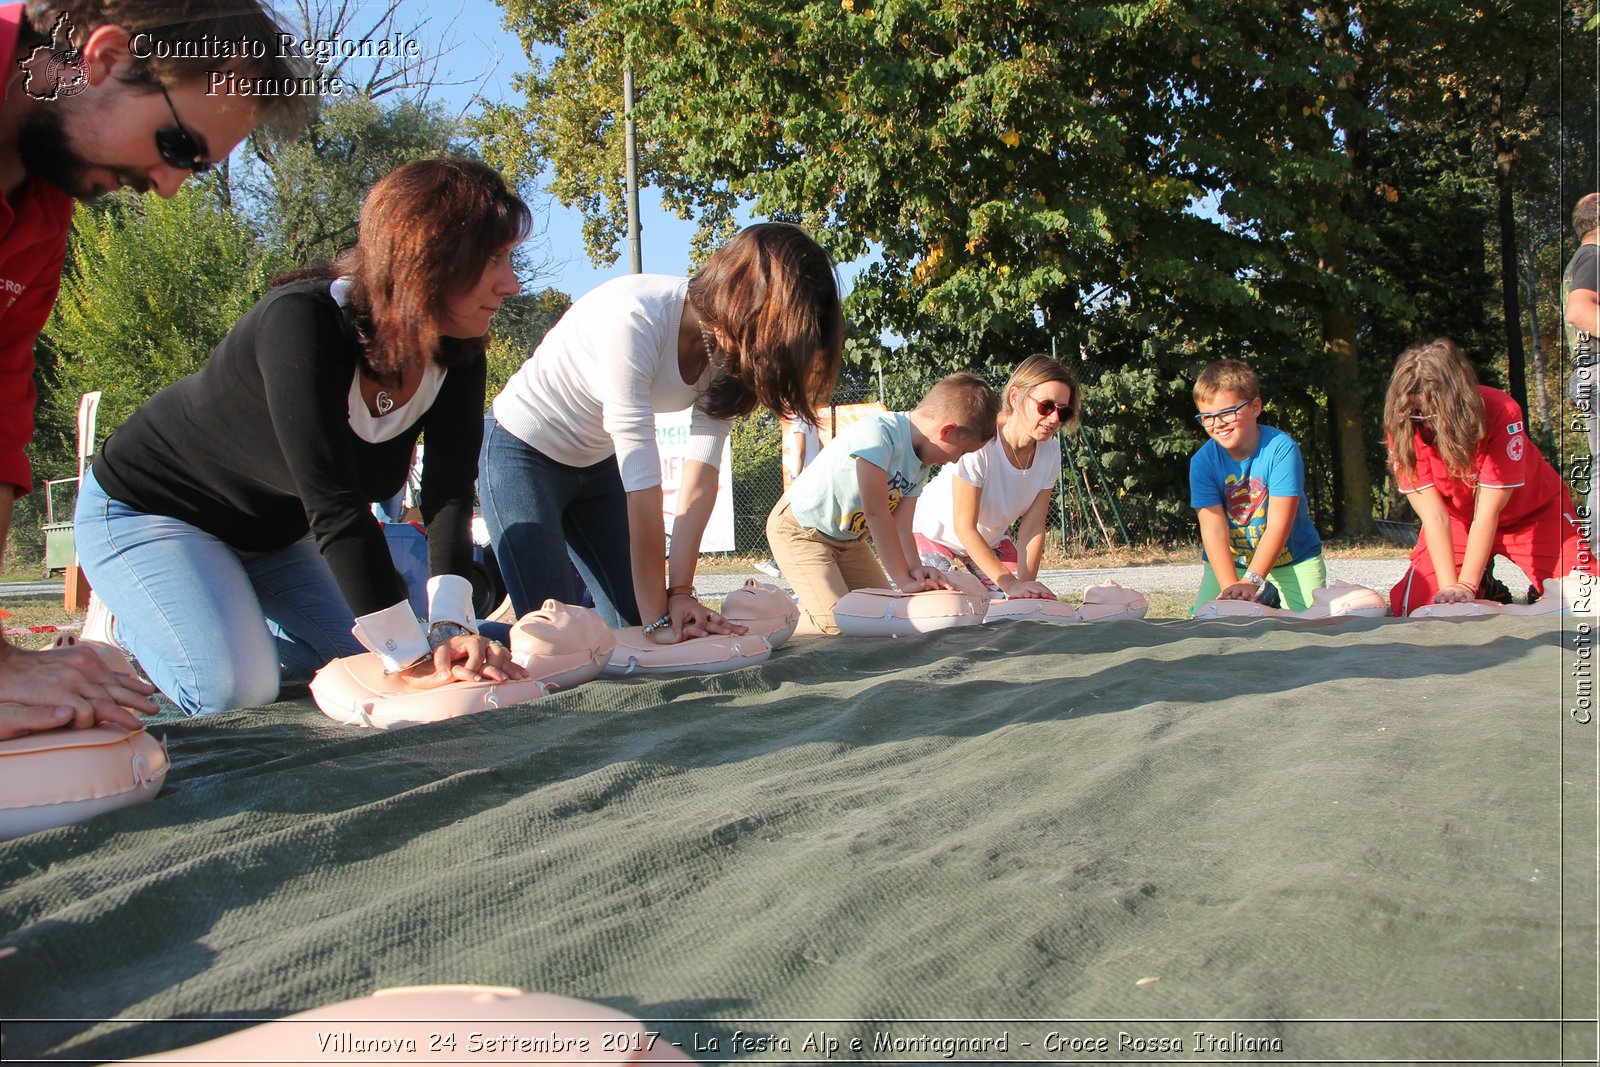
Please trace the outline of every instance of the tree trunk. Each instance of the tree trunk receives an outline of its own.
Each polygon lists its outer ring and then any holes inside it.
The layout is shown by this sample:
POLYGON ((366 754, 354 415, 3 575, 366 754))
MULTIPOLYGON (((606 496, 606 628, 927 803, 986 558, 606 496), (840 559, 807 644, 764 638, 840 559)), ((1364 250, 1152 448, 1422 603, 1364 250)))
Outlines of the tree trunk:
POLYGON ((1497 93, 1492 122, 1492 139, 1497 197, 1504 332, 1506 339, 1507 371, 1507 391, 1527 415, 1529 411, 1519 295, 1520 272, 1517 263, 1517 231, 1515 221, 1512 182, 1514 151, 1505 137, 1506 92, 1502 84, 1497 93))
POLYGON ((1534 379, 1535 411, 1525 411, 1531 421, 1536 416, 1546 442, 1554 441, 1554 429, 1551 423, 1545 379, 1545 356, 1537 304, 1537 277, 1536 262, 1538 249, 1535 242, 1530 241, 1525 254, 1525 266, 1522 276, 1526 300, 1534 379))
MULTIPOLYGON (((1355 325, 1347 298, 1336 297, 1324 305, 1322 316, 1324 354, 1334 373, 1328 392, 1330 426, 1338 460, 1338 480, 1336 532, 1348 536, 1364 536, 1376 533, 1372 512, 1372 481, 1367 459, 1359 385, 1360 375, 1355 325)), ((1348 274, 1343 235, 1330 228, 1321 266, 1331 275, 1343 281, 1348 274)))

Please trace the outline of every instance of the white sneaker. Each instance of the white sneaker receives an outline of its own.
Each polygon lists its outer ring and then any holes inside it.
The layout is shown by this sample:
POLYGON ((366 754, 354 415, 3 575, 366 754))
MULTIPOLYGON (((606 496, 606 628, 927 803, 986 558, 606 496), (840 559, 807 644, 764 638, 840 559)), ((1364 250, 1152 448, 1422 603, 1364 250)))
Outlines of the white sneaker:
POLYGON ((81 634, 81 640, 94 641, 114 647, 120 647, 114 636, 115 624, 115 617, 106 607, 98 595, 92 589, 81 634))
POLYGON ((769 559, 755 564, 754 566, 756 570, 772 578, 781 578, 781 571, 773 560, 769 559))

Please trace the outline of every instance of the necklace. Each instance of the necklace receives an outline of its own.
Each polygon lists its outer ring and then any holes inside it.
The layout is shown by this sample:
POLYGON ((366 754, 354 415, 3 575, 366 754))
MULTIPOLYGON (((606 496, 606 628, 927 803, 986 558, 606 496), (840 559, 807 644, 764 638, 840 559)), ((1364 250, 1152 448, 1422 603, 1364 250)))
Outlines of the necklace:
POLYGON ((715 364, 718 349, 708 326, 702 321, 700 327, 707 365, 711 366, 715 364))
POLYGON ((1020 470, 1030 470, 1036 456, 1037 442, 1030 439, 1029 453, 1027 462, 1023 462, 1018 451, 1009 441, 1003 427, 998 434, 1002 442, 1003 448, 1014 467, 1020 470))
MULTIPOLYGON (((387 387, 383 387, 383 377, 373 374, 380 384, 380 388, 375 397, 374 404, 378 417, 384 416, 394 409, 395 405, 394 399, 387 387)), ((404 371, 402 367, 396 373, 396 384, 393 388, 397 391, 404 388, 404 371)))

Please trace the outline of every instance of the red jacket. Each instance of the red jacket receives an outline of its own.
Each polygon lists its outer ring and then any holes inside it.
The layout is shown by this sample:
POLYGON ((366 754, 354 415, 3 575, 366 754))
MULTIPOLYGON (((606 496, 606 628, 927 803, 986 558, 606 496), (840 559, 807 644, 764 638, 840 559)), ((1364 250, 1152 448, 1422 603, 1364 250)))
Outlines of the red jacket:
MULTIPOLYGON (((32 473, 25 451, 33 435, 36 398, 33 345, 50 313, 58 293, 74 201, 58 188, 30 175, 13 199, 0 192, 0 484, 14 484, 22 495, 32 490, 32 473)), ((13 72, 21 26, 22 5, 0 5, 0 71, 13 72)), ((10 91, 23 93, 19 79, 10 91)))

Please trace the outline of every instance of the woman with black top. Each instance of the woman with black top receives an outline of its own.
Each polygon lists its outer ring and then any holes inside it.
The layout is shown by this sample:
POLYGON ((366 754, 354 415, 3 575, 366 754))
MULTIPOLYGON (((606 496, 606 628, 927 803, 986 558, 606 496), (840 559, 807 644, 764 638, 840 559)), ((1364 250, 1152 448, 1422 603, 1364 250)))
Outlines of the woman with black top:
POLYGON ((335 264, 282 279, 229 332, 199 371, 158 392, 110 437, 82 483, 75 520, 78 552, 96 595, 114 617, 111 638, 133 655, 157 687, 189 715, 271 703, 283 682, 303 682, 331 659, 363 650, 351 630, 419 688, 451 681, 524 677, 503 646, 472 633, 470 618, 438 621, 428 632, 416 620, 369 503, 390 497, 406 478, 414 443, 427 435, 421 500, 433 575, 464 575, 471 561, 470 527, 486 380, 484 335, 502 299, 519 291, 508 257, 532 226, 530 212, 493 170, 473 161, 445 159, 408 163, 374 185, 363 206, 357 245, 335 264))

